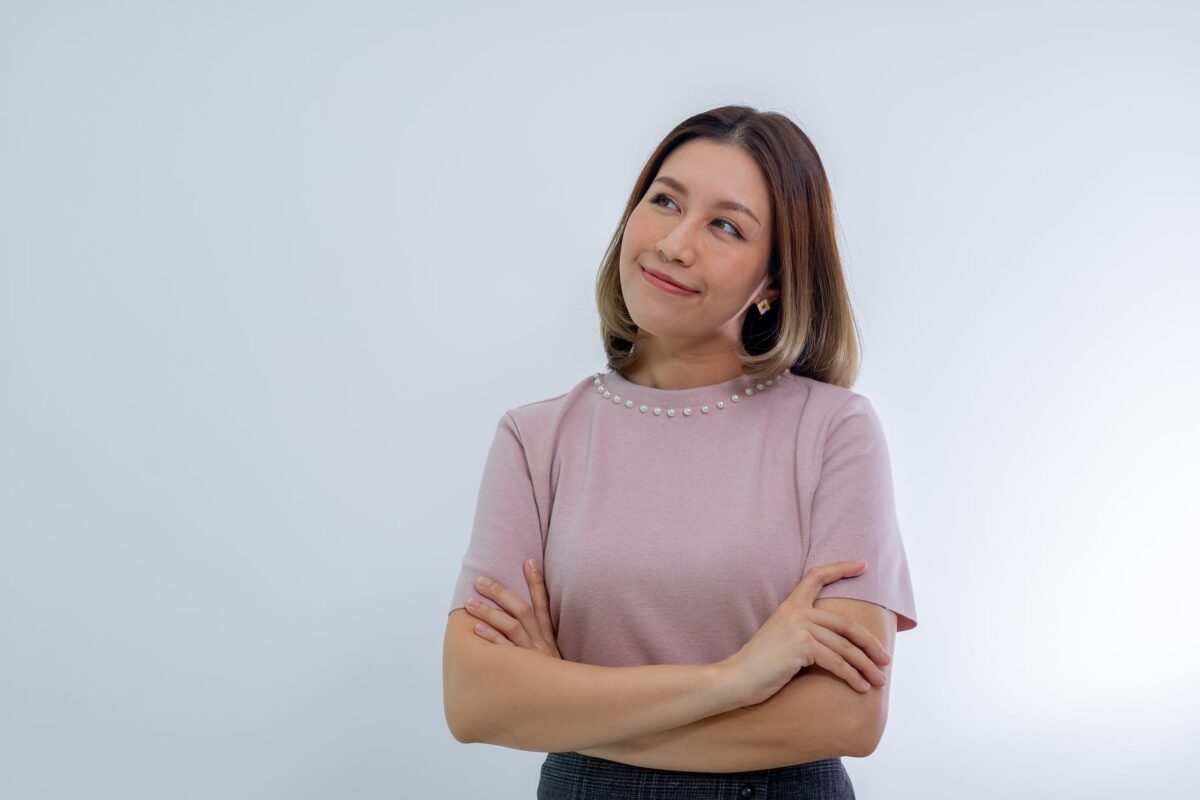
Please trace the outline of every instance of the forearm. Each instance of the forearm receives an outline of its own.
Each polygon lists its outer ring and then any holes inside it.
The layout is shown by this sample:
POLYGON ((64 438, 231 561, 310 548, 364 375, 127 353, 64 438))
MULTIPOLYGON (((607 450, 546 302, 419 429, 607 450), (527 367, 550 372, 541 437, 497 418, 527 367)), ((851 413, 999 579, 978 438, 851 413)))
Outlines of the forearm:
POLYGON ((858 755, 858 730, 843 691, 855 692, 826 670, 811 668, 793 679, 768 700, 756 705, 728 711, 669 730, 648 734, 623 741, 577 751, 587 755, 647 768, 704 772, 734 772, 774 768, 834 757, 858 755))
POLYGON ((722 670, 714 665, 650 665, 630 667, 607 667, 560 660, 529 649, 489 645, 475 651, 456 690, 472 741, 538 752, 577 751, 675 728, 739 707, 722 670))

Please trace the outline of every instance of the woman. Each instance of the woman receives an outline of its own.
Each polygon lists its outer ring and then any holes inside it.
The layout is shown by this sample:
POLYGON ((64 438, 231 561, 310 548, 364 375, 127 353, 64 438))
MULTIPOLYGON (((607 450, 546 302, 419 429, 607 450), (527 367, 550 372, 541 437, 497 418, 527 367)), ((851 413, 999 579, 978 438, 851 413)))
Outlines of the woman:
POLYGON ((871 402, 851 389, 859 367, 856 331, 836 245, 830 189, 820 160, 807 136, 785 116, 733 105, 698 114, 676 127, 655 150, 638 179, 598 275, 597 296, 608 370, 590 375, 562 394, 505 411, 485 466, 473 531, 451 605, 474 616, 479 636, 494 645, 525 648, 565 661, 612 667, 715 664, 728 709, 630 739, 548 754, 542 768, 538 798, 754 797, 854 797, 841 757, 872 753, 884 730, 893 634, 917 626, 907 560, 896 521, 887 444, 871 402))

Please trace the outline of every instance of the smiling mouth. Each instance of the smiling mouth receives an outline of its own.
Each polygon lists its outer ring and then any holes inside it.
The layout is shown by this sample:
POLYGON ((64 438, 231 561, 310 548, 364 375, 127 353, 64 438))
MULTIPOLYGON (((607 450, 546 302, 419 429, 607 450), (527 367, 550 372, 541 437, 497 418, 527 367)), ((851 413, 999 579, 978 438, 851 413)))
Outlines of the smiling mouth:
POLYGON ((694 290, 681 286, 646 269, 639 264, 641 270, 643 275, 650 283, 673 293, 684 295, 690 295, 698 293, 698 290, 694 290))

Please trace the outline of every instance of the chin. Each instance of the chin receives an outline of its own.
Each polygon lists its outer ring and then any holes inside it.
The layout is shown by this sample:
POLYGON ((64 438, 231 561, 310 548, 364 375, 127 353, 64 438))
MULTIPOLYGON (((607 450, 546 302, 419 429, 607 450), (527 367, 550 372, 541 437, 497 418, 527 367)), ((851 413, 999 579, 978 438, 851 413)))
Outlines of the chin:
POLYGON ((666 313, 661 314, 652 312, 648 313, 640 311, 636 312, 630 308, 630 315, 634 322, 642 333, 670 339, 684 339, 693 337, 695 332, 685 329, 679 325, 680 320, 676 317, 669 317, 666 313))

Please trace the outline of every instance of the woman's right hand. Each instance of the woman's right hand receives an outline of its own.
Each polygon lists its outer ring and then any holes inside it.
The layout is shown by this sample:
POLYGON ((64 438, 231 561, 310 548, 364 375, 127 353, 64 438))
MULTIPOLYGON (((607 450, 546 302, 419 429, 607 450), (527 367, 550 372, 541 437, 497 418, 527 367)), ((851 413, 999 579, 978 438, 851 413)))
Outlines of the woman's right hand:
POLYGON ((816 597, 825 585, 847 577, 857 576, 866 570, 866 561, 839 562, 815 567, 808 571, 794 590, 743 647, 720 663, 730 671, 735 695, 742 698, 744 705, 754 705, 769 699, 805 667, 818 664, 860 691, 867 692, 871 687, 864 675, 880 687, 887 680, 876 664, 884 665, 890 662, 890 657, 876 637, 860 624, 839 614, 813 607, 816 597))

